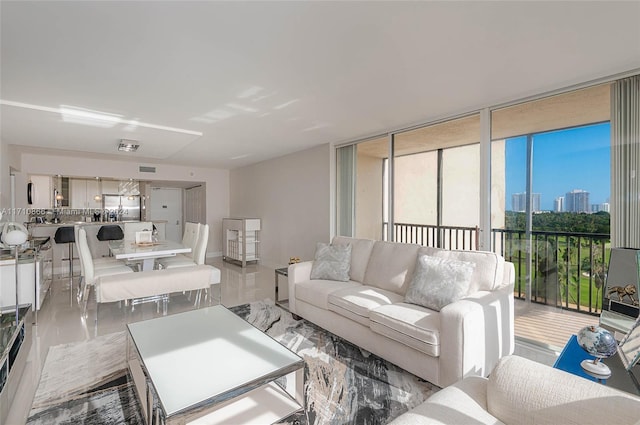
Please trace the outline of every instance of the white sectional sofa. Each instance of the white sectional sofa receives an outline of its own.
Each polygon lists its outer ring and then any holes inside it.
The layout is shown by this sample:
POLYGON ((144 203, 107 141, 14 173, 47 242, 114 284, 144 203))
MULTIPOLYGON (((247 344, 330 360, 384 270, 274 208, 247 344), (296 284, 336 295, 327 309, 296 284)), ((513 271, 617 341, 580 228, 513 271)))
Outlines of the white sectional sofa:
POLYGON ((447 386, 469 375, 487 376, 501 358, 512 353, 514 348, 513 315, 513 297, 514 267, 500 256, 490 252, 470 251, 452 251, 407 244, 342 237, 335 237, 331 245, 351 245, 349 281, 310 280, 313 261, 291 265, 288 270, 289 298, 290 311, 440 387, 447 386), (475 263, 467 296, 445 306, 439 312, 421 306, 404 302, 407 289, 412 278, 418 257, 422 254, 438 258, 475 263))
POLYGON ((538 425, 593 424, 640 425, 640 398, 556 369, 516 356, 505 356, 487 378, 479 377, 468 377, 436 393, 420 405, 395 419, 388 425, 483 424, 489 425, 533 424, 538 425))

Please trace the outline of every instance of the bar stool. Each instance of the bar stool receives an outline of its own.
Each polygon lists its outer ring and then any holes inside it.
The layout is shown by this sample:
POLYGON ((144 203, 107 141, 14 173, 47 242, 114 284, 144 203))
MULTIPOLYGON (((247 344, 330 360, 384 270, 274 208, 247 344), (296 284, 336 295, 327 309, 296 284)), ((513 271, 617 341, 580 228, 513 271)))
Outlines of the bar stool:
POLYGON ((69 258, 62 258, 62 262, 63 261, 69 260, 70 298, 73 305, 73 246, 75 242, 75 234, 73 226, 66 226, 57 228, 54 238, 56 244, 68 244, 69 254, 69 258))
MULTIPOLYGON (((104 241, 121 240, 125 237, 121 226, 117 225, 104 225, 100 227, 96 237, 100 241, 104 241)), ((111 258, 111 252, 109 249, 109 255, 111 258)))
POLYGON ((104 225, 100 227, 100 228, 97 234, 97 239, 101 241, 121 240, 125 237, 122 228, 118 225, 104 225))

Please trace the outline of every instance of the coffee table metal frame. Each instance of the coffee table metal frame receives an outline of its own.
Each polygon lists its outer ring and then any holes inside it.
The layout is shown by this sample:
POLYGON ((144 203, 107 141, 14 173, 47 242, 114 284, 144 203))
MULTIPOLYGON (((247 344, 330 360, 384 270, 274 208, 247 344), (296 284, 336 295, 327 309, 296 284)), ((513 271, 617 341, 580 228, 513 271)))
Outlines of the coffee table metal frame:
POLYGON ((126 353, 128 366, 142 410, 142 414, 147 424, 186 424, 221 408, 252 391, 275 383, 298 407, 285 415, 282 419, 294 412, 304 409, 304 360, 221 305, 209 307, 127 325, 128 332, 126 353), (172 332, 179 332, 183 337, 189 333, 204 330, 205 335, 194 346, 206 350, 219 347, 216 342, 228 338, 233 339, 225 352, 200 352, 211 360, 205 364, 195 365, 201 373, 200 379, 214 382, 222 372, 238 368, 237 358, 255 358, 259 364, 259 357, 272 357, 273 364, 261 369, 262 373, 235 380, 227 375, 222 381, 228 381, 227 387, 216 387, 216 392, 203 397, 202 393, 176 408, 176 403, 169 403, 173 389, 168 392, 166 384, 156 385, 156 379, 166 381, 165 370, 159 370, 156 355, 167 356, 170 377, 177 388, 189 386, 192 382, 180 382, 181 366, 195 367, 190 363, 199 361, 188 354, 194 354, 193 347, 183 348, 170 343, 172 332), (235 340, 249 336, 248 345, 261 349, 261 353, 253 353, 239 346, 235 340), (168 344, 164 347, 156 338, 164 338, 168 344), (155 356, 148 356, 152 351, 155 356))

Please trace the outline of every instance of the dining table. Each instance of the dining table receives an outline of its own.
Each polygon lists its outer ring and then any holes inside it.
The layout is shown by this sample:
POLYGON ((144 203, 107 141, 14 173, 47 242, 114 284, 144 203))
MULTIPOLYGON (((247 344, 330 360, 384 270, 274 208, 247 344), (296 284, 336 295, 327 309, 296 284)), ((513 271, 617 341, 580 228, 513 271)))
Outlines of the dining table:
POLYGON ((153 270, 157 258, 173 257, 179 254, 187 253, 191 252, 191 248, 178 242, 167 240, 148 243, 136 243, 134 240, 117 240, 109 241, 109 247, 113 256, 117 259, 131 261, 142 261, 142 271, 153 270))

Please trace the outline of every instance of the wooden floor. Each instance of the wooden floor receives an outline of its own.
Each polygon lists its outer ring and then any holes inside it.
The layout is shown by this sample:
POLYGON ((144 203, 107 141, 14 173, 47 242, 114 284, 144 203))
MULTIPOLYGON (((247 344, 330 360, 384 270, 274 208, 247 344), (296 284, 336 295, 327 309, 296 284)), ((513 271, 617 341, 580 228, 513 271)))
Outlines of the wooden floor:
POLYGON ((598 324, 598 316, 584 314, 573 312, 539 304, 532 303, 529 305, 524 301, 515 299, 515 336, 520 339, 537 344, 540 344, 556 351, 560 351, 564 346, 572 334, 576 334, 580 329, 586 326, 598 324))

